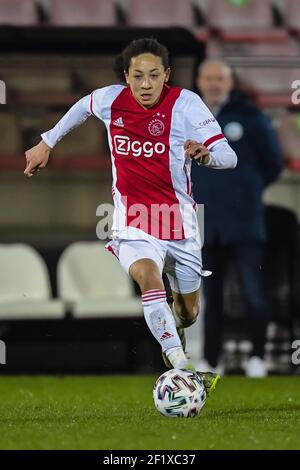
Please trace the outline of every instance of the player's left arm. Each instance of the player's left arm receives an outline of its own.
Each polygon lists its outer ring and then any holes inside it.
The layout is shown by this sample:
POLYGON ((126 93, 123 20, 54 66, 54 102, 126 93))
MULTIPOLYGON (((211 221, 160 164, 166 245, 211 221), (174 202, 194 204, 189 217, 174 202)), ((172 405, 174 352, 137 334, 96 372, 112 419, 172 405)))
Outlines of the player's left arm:
POLYGON ((214 169, 224 169, 235 168, 237 161, 237 157, 235 153, 229 145, 225 142, 220 142, 216 143, 210 151, 208 148, 196 141, 188 139, 185 143, 184 147, 186 155, 195 160, 198 165, 204 165, 214 169))
POLYGON ((197 161, 197 163, 215 169, 226 169, 235 168, 237 164, 237 158, 236 154, 229 144, 227 140, 223 134, 219 124, 199 96, 195 94, 189 102, 185 111, 185 133, 186 137, 185 148, 186 154, 197 161))

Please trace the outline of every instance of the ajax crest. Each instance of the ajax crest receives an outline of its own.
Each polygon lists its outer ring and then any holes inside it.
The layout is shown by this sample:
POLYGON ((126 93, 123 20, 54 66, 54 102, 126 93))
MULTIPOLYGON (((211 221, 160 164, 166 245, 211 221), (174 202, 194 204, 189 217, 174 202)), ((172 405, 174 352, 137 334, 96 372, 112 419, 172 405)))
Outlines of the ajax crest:
POLYGON ((151 120, 148 126, 148 129, 149 133, 153 136, 159 136, 163 134, 165 130, 165 126, 163 122, 159 119, 155 118, 156 119, 151 120))

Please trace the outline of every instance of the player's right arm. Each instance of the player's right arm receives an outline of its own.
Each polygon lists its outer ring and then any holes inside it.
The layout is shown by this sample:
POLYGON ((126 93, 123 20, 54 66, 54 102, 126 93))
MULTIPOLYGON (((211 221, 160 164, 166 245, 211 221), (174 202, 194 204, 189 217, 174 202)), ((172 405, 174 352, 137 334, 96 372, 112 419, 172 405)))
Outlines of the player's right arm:
POLYGON ((87 118, 93 114, 100 119, 100 106, 102 98, 106 89, 106 87, 94 91, 93 93, 84 97, 74 104, 56 125, 51 129, 41 135, 42 139, 38 144, 25 152, 26 162, 26 166, 24 174, 29 177, 33 176, 36 171, 41 168, 44 168, 47 164, 51 151, 60 140, 73 129, 83 123, 87 118))
POLYGON ((29 177, 33 176, 35 172, 39 170, 39 168, 43 168, 46 166, 52 149, 42 140, 38 144, 25 152, 26 163, 26 167, 24 171, 24 174, 29 177))
POLYGON ((83 123, 91 114, 91 106, 92 94, 84 97, 74 104, 56 125, 50 130, 41 135, 42 139, 38 144, 25 152, 26 162, 26 166, 24 174, 29 177, 33 176, 35 172, 40 168, 44 168, 47 164, 51 151, 60 140, 73 129, 83 123))

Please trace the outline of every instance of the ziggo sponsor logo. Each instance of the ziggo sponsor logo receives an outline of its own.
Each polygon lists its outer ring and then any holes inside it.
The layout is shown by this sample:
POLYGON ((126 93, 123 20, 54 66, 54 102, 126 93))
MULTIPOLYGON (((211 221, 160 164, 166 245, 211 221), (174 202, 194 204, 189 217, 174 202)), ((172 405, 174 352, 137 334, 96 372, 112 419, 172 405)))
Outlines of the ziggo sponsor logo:
POLYGON ((154 144, 149 141, 141 142, 137 140, 131 141, 128 136, 114 135, 114 146, 115 150, 118 155, 126 156, 130 154, 135 157, 143 156, 147 158, 151 157, 156 154, 160 155, 166 152, 166 147, 164 143, 158 142, 154 144))

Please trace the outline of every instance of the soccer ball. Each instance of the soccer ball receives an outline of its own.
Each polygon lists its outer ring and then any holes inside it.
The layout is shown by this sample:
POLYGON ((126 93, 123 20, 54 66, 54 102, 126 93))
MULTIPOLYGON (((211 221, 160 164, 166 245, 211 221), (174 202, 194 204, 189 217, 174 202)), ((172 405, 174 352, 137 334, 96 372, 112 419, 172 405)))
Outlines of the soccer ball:
POLYGON ((161 375, 157 380, 154 386, 153 393, 153 397, 155 405, 159 412, 165 416, 172 417, 193 417, 199 414, 205 403, 206 399, 206 391, 202 380, 197 373, 189 370, 181 369, 172 369, 161 375))

